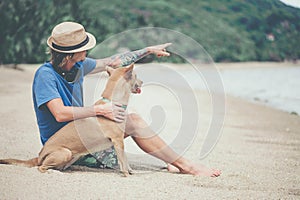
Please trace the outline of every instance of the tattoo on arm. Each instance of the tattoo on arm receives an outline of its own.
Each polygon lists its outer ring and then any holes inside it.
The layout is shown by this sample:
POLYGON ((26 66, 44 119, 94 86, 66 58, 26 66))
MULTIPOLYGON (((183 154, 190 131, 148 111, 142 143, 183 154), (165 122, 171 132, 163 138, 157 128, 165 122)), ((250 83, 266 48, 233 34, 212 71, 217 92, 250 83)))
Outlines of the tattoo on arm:
POLYGON ((128 52, 111 57, 112 60, 117 60, 118 58, 120 62, 119 65, 124 66, 126 66, 130 64, 139 60, 149 54, 149 53, 146 48, 140 50, 129 52, 128 52))

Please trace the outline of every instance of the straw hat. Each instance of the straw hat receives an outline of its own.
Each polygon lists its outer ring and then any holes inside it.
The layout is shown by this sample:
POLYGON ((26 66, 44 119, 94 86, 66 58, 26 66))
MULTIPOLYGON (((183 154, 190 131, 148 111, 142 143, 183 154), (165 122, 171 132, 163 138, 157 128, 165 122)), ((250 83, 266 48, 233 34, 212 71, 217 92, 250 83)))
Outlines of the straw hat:
POLYGON ((48 38, 47 43, 50 48, 58 52, 67 53, 74 53, 83 51, 88 50, 92 48, 96 45, 96 41, 95 37, 91 34, 85 31, 84 27, 80 24, 73 22, 64 22, 55 26, 50 37, 48 38))

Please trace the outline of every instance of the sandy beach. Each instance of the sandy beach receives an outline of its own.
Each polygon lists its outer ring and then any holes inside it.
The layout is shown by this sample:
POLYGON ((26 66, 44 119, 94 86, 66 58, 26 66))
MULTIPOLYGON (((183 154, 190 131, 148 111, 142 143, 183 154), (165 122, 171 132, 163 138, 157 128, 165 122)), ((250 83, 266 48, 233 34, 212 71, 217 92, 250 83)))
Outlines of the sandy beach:
MULTIPOLYGON (((42 174, 35 168, 29 168, 17 166, 0 165, 0 199, 150 199, 300 199, 300 117, 265 106, 248 102, 244 100, 226 95, 226 115, 221 136, 213 151, 203 160, 199 160, 199 148, 203 141, 202 135, 195 139, 192 145, 185 154, 186 157, 209 167, 221 169, 222 174, 219 178, 201 177, 196 177, 188 175, 170 173, 163 169, 164 163, 144 156, 142 160, 136 155, 129 155, 129 162, 136 174, 126 178, 122 177, 117 171, 105 169, 76 168, 64 172, 54 171, 42 174)), ((0 158, 9 158, 28 159, 36 157, 41 148, 38 130, 35 117, 31 95, 31 85, 36 67, 19 66, 23 71, 0 67, 0 143, 0 158)), ((207 120, 211 113, 209 109, 204 109, 200 119, 208 126, 209 120, 207 120)), ((199 106, 204 107, 209 101, 209 95, 203 91, 198 91, 203 98, 199 106)), ((255 67, 259 67, 259 63, 251 63, 255 67)), ((168 132, 174 131, 171 126, 168 132)))

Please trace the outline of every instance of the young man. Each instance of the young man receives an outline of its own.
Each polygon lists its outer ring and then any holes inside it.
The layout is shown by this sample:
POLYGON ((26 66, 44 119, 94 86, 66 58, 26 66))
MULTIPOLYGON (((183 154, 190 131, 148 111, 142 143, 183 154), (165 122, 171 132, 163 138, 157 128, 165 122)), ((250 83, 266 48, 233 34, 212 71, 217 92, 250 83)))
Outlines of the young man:
MULTIPOLYGON (((170 56, 166 49, 170 43, 147 47, 143 49, 97 60, 86 57, 87 50, 91 49, 97 44, 94 36, 86 31, 82 25, 72 22, 64 22, 55 26, 50 37, 48 38, 47 43, 51 50, 51 60, 42 65, 36 72, 33 83, 33 100, 42 143, 43 144, 55 133, 69 122, 78 119, 101 115, 117 122, 122 122, 125 118, 125 111, 118 102, 111 103, 107 103, 103 105, 96 105, 88 107, 83 107, 83 93, 82 89, 83 79, 86 74, 105 71, 106 65, 115 68, 128 65, 138 60, 147 55, 152 54, 159 56, 170 56)), ((207 169, 199 165, 194 164, 178 155, 166 145, 164 141, 152 131, 141 117, 135 114, 128 114, 126 124, 125 137, 131 136, 140 148, 146 152, 168 163, 168 170, 195 175, 219 176, 221 171, 207 169), (141 137, 146 135, 152 137, 141 137)))

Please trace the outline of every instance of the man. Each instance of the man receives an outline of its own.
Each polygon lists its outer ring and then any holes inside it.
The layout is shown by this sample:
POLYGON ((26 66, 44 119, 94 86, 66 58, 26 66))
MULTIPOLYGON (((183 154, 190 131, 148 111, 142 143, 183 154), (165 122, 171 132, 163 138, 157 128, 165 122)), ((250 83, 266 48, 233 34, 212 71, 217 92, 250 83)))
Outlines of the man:
MULTIPOLYGON (((51 60, 42 65, 36 72, 33 83, 33 100, 42 143, 43 144, 56 132, 70 121, 78 119, 101 115, 117 122, 122 122, 125 118, 125 111, 118 102, 109 103, 87 107, 83 107, 83 95, 82 86, 84 76, 90 73, 95 73, 104 71, 107 65, 114 68, 125 66, 142 58, 147 55, 152 54, 159 56, 170 56, 166 49, 170 43, 147 47, 143 49, 97 60, 86 57, 87 51, 96 45, 96 40, 94 36, 86 31, 82 25, 72 22, 64 22, 55 26, 50 37, 48 38, 47 43, 51 51, 51 60)), ((131 136, 140 148, 146 152, 168 163, 168 170, 195 175, 219 176, 221 171, 207 169, 199 165, 194 164, 180 156, 167 146, 163 140, 152 131, 141 117, 135 114, 128 114, 126 124, 125 137, 131 136), (144 137, 145 135, 152 137, 144 137)))

